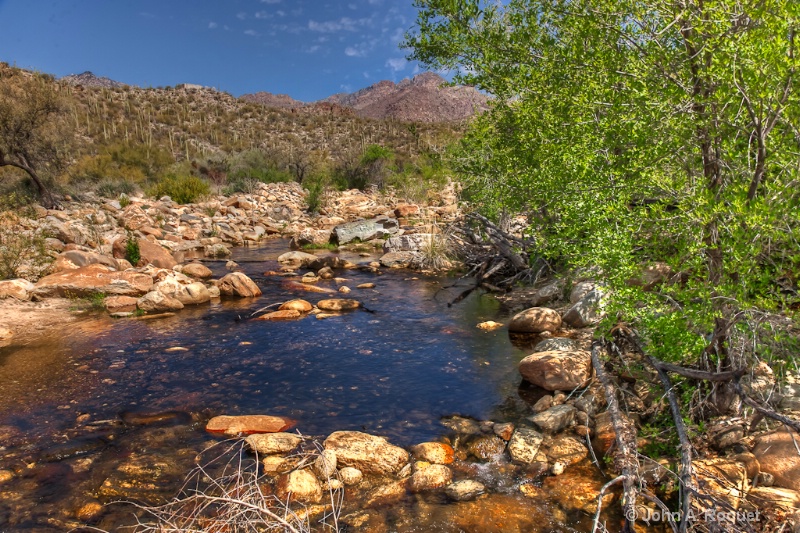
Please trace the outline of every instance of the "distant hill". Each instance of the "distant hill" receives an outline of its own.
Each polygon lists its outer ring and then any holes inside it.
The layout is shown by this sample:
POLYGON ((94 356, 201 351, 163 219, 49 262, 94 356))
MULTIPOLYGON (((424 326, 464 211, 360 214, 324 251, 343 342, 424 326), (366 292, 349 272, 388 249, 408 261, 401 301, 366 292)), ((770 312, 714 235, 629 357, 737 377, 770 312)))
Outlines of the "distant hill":
POLYGON ((447 86, 443 77, 431 72, 427 72, 397 83, 385 80, 353 93, 339 93, 322 101, 354 109, 357 115, 366 118, 383 119, 388 118, 408 122, 460 122, 488 108, 489 98, 474 88, 465 86, 447 86))
POLYGON ((126 85, 106 77, 99 77, 95 75, 90 71, 86 71, 80 74, 72 74, 64 77, 60 80, 71 85, 95 88, 120 88, 126 85))
POLYGON ((345 115, 352 114, 364 118, 379 119, 390 119, 406 122, 439 123, 461 122, 488 108, 489 98, 474 88, 465 86, 447 86, 445 80, 435 73, 427 72, 397 83, 386 80, 377 83, 353 93, 339 93, 319 101, 308 104, 294 99, 287 95, 277 95, 267 92, 260 92, 253 94, 245 94, 239 98, 244 101, 261 104, 271 108, 299 110, 310 114, 345 115))
POLYGON ((268 107, 284 109, 289 109, 303 107, 305 103, 294 99, 288 95, 284 94, 274 94, 267 92, 257 92, 259 93, 241 95, 240 99, 246 102, 256 103, 264 105, 268 107))

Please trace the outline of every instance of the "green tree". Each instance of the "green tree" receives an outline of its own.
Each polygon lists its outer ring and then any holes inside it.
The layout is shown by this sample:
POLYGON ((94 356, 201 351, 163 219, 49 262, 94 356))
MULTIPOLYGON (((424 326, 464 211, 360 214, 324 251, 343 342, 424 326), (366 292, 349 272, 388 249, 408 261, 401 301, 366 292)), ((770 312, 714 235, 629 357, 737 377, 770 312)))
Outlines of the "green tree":
POLYGON ((4 70, 3 77, 0 81, 0 166, 14 167, 25 172, 35 185, 41 201, 47 207, 54 207, 56 202, 46 184, 46 179, 55 175, 64 161, 65 151, 70 139, 68 129, 64 120, 63 104, 57 91, 57 87, 51 77, 43 75, 14 70, 4 70))
MULTIPOLYGON (((466 193, 487 214, 496 218, 509 211, 527 213, 538 253, 552 264, 595 268, 611 290, 608 321, 598 329, 604 335, 620 320, 635 327, 648 355, 706 370, 749 369, 758 358, 785 357, 788 353, 772 350, 775 331, 763 327, 772 311, 787 310, 787 285, 796 295, 798 266, 800 117, 798 113, 796 32, 800 16, 800 3, 789 0, 769 0, 747 3, 731 0, 516 0, 501 2, 476 0, 418 0, 418 30, 406 38, 413 57, 435 68, 456 70, 456 81, 472 84, 496 96, 490 111, 473 122, 452 165, 466 182, 466 193), (671 281, 651 291, 634 282, 645 264, 664 260, 675 274, 671 281)), ((727 386, 703 385, 710 389, 691 398, 695 417, 707 411, 708 404, 724 410, 727 386)))

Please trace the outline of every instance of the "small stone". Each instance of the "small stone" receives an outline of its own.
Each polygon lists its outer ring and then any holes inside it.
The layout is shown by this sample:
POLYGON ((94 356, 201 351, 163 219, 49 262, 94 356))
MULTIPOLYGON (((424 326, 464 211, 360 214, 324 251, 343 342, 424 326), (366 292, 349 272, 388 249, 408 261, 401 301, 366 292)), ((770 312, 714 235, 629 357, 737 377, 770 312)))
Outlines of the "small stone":
POLYGON ((301 313, 305 313, 310 312, 313 308, 312 304, 305 300, 299 299, 296 299, 285 302, 279 308, 280 311, 287 310, 293 310, 297 311, 301 313))
POLYGON ((281 501, 294 501, 302 503, 318 503, 322 498, 322 487, 314 474, 306 470, 296 470, 281 476, 276 483, 276 493, 281 501))
POLYGON ((424 469, 418 470, 411 476, 408 487, 411 492, 421 492, 435 489, 443 487, 449 484, 452 480, 452 471, 447 466, 439 464, 433 464, 424 469))
POLYGON ((551 466, 550 473, 554 476, 558 476, 564 473, 566 466, 563 462, 559 461, 557 461, 551 466))
POLYGON ((338 479, 334 478, 329 478, 323 485, 323 490, 328 491, 334 491, 342 489, 344 486, 343 482, 338 479))
POLYGON ((75 511, 76 518, 82 522, 89 523, 93 522, 99 518, 103 511, 103 505, 98 502, 94 501, 85 504, 75 511))
POLYGON ((356 287, 359 289, 373 289, 376 287, 375 283, 362 283, 364 284, 360 284, 356 287))
POLYGON ((509 423, 498 423, 493 426, 493 432, 502 439, 506 441, 510 440, 514 431, 515 427, 513 423, 507 422, 509 423))
POLYGON ((337 458, 336 453, 332 450, 323 450, 314 462, 313 469, 321 479, 330 479, 334 477, 337 467, 337 458))
POLYGON ((450 445, 437 442, 426 442, 413 447, 412 451, 415 457, 421 460, 436 464, 451 464, 454 460, 454 450, 450 445))
POLYGON ((504 324, 493 321, 488 321, 480 323, 475 327, 484 331, 492 331, 503 327, 504 324))
POLYGON ((543 440, 542 434, 530 428, 518 428, 512 436, 508 444, 509 455, 513 461, 524 464, 530 464, 535 460, 538 452, 543 440))
POLYGON ((478 459, 484 461, 488 461, 504 452, 506 445, 505 441, 494 435, 482 435, 473 440, 468 447, 468 452, 478 459))
POLYGON ((444 489, 447 496, 456 501, 467 501, 472 500, 485 492, 485 487, 482 483, 472 480, 462 480, 450 484, 444 489))
POLYGON ((297 464, 297 460, 280 456, 268 456, 263 458, 262 463, 264 472, 269 475, 275 475, 287 473, 293 469, 297 464))
POLYGON ((7 482, 14 478, 14 475, 12 471, 8 470, 0 470, 0 484, 7 482))
POLYGON ((341 286, 340 288, 339 286, 338 292, 339 292, 343 294, 347 294, 351 292, 351 290, 349 287, 345 286, 341 286))
POLYGON ((352 467, 343 467, 339 472, 339 476, 343 483, 348 486, 354 486, 360 484, 363 478, 363 474, 359 469, 352 467))
POLYGON ((303 440, 300 436, 290 433, 263 433, 261 434, 253 434, 248 436, 245 441, 251 449, 257 453, 264 455, 270 455, 287 453, 295 449, 303 440))
POLYGON ((329 280, 334 278, 335 276, 333 269, 328 266, 326 266, 318 270, 317 275, 320 279, 329 280))
POLYGON ((548 394, 548 395, 543 396, 533 405, 532 409, 535 413, 539 413, 545 411, 549 409, 553 406, 553 396, 548 394))

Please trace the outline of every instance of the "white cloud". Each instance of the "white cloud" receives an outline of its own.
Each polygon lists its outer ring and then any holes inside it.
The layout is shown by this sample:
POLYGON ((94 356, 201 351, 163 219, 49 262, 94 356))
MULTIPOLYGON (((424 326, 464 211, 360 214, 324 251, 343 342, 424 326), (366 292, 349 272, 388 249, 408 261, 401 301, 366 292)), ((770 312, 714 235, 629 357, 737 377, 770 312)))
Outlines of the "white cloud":
POLYGON ((345 50, 344 52, 346 56, 351 57, 363 57, 367 54, 365 50, 361 50, 351 46, 348 46, 345 50))
POLYGON ((216 22, 212 21, 210 23, 209 21, 208 28, 211 29, 215 29, 219 26, 218 25, 216 22))
POLYGON ((332 20, 321 22, 313 20, 308 20, 308 28, 312 31, 324 33, 332 33, 342 31, 356 31, 360 28, 372 26, 372 18, 366 18, 354 19, 347 17, 343 17, 337 20, 332 20))
POLYGON ((408 61, 404 58, 391 58, 386 61, 385 65, 389 68, 394 72, 398 72, 402 71, 407 67, 408 61))
POLYGON ((241 20, 245 20, 247 17, 247 13, 245 12, 241 12, 237 13, 236 17, 241 20))
POLYGON ((276 4, 281 3, 282 0, 261 0, 262 3, 269 4, 276 4))
POLYGON ((257 31, 250 29, 244 31, 244 34, 250 36, 255 37, 259 36, 259 33, 257 31))
POLYGON ((278 10, 277 12, 276 10, 276 15, 280 17, 284 17, 286 14, 286 12, 282 10, 278 10))
POLYGON ((306 50, 307 53, 312 54, 320 50, 321 46, 317 45, 315 45, 308 47, 306 50))
POLYGON ((255 13, 255 15, 254 15, 256 19, 267 19, 271 18, 271 15, 266 11, 260 11, 255 13))

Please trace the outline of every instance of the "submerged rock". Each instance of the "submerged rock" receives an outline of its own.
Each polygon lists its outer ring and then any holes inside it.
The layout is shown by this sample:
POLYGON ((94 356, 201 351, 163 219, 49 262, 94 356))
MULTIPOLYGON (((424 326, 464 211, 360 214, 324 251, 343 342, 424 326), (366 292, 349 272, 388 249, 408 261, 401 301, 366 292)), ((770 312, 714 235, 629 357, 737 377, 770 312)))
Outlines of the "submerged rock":
POLYGON ((269 321, 297 320, 303 316, 301 312, 293 309, 288 309, 284 310, 280 310, 267 313, 256 318, 256 320, 269 321))
POLYGON ((212 433, 223 433, 227 435, 235 436, 242 433, 246 434, 263 433, 276 433, 285 431, 294 426, 295 422, 293 420, 283 417, 267 415, 251 415, 229 416, 224 415, 212 418, 206 425, 206 430, 212 433))
POLYGON ((354 310, 361 307, 361 303, 356 300, 348 299, 326 299, 318 302, 317 307, 322 310, 327 311, 333 311, 354 310))
POLYGON ((468 501, 473 499, 486 492, 486 488, 482 483, 472 480, 460 480, 452 483, 446 487, 445 492, 450 498, 456 501, 468 501))

